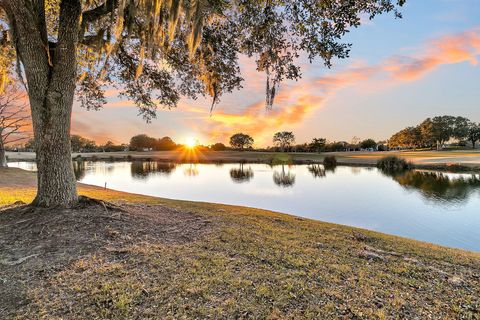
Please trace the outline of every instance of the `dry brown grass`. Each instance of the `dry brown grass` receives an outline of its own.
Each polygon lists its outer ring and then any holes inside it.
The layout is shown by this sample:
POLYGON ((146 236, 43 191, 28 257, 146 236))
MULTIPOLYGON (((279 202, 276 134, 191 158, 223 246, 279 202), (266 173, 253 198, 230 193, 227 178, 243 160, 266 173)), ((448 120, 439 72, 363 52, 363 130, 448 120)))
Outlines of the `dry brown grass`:
MULTIPOLYGON (((93 249, 48 261, 46 257, 60 257, 75 245, 68 241, 51 252, 38 251, 39 255, 15 266, 0 265, 0 288, 13 280, 26 284, 21 294, 27 298, 26 303, 16 308, 7 318, 34 319, 118 319, 211 318, 324 319, 413 319, 480 319, 480 255, 354 228, 314 221, 263 210, 242 207, 161 199, 80 186, 81 192, 112 201, 127 209, 129 218, 123 222, 100 220, 96 237, 82 237, 93 249), (171 232, 168 226, 168 215, 160 212, 175 212, 171 217, 176 230, 199 230, 195 237, 188 236, 182 241, 163 241, 167 235, 179 240, 183 232, 171 232), (144 212, 156 212, 164 219, 155 224, 155 214, 145 216, 144 212), (191 217, 208 223, 202 226, 190 221, 191 217), (136 236, 142 228, 147 236, 136 236)), ((91 214, 63 213, 68 219, 59 224, 54 223, 58 213, 50 213, 51 218, 37 218, 39 223, 49 222, 61 229, 52 229, 52 238, 68 240, 76 231, 84 235, 90 228, 60 232, 54 231, 84 224, 105 214, 102 209, 91 214)), ((25 255, 42 243, 25 227, 18 234, 25 255)), ((8 220, 0 212, 0 228, 15 222, 15 212, 10 211, 8 220)), ((2 246, 11 246, 14 241, 0 239, 2 246)), ((0 261, 12 261, 1 250, 0 261)), ((21 199, 28 200, 31 196, 28 189, 21 199)))

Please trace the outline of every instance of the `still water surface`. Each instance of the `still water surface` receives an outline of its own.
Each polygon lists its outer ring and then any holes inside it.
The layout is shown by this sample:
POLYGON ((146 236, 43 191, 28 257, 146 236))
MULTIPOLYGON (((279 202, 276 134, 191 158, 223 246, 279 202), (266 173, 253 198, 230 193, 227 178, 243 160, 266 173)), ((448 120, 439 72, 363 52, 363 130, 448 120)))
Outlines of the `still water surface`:
MULTIPOLYGON (((314 219, 364 228, 473 251, 480 251, 480 175, 446 173, 431 171, 413 171, 396 175, 386 175, 374 168, 338 167, 334 170, 326 170, 320 165, 271 166, 263 164, 182 164, 151 162, 75 162, 74 166, 78 180, 83 183, 101 186, 107 185, 110 189, 168 198, 240 205, 267 209, 314 219)), ((35 170, 33 163, 10 163, 10 165, 35 170)))

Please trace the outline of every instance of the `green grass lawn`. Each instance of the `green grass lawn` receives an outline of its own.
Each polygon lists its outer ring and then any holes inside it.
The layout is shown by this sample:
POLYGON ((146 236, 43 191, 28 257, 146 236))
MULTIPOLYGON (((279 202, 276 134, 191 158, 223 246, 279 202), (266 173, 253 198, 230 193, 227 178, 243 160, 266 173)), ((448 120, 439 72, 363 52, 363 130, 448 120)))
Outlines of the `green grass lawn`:
MULTIPOLYGON (((38 251, 39 255, 13 267, 1 265, 7 258, 0 252, 0 294, 3 280, 8 284, 9 276, 23 284, 28 303, 17 308, 9 317, 23 319, 231 319, 235 318, 268 319, 478 319, 480 315, 480 254, 467 252, 365 230, 315 221, 253 208, 172 200, 135 195, 82 185, 80 193, 111 201, 127 208, 134 206, 145 211, 162 210, 174 216, 189 216, 186 220, 162 229, 169 220, 167 213, 164 222, 141 224, 142 216, 134 213, 121 213, 135 218, 128 224, 115 225, 115 220, 96 220, 94 237, 85 242, 93 248, 70 257, 54 254, 56 260, 45 262, 50 253, 45 249, 34 249, 53 237, 65 241, 55 249, 67 253, 75 232, 49 234, 47 230, 55 230, 56 215, 49 217, 47 212, 37 224, 45 223, 46 229, 27 243, 28 251, 38 251), (187 235, 195 227, 199 235, 192 238, 187 235), (196 220, 208 222, 200 226, 196 220)), ((11 169, 0 171, 0 177, 10 177, 0 181, 0 206, 18 200, 30 202, 35 192, 33 174, 11 169)), ((82 215, 78 214, 78 220, 71 218, 72 230, 82 228, 82 215)), ((20 236, 31 231, 22 222, 15 226, 20 236)), ((5 213, 0 212, 0 232, 8 232, 7 220, 1 220, 5 213)), ((62 214, 73 217, 78 213, 72 211, 62 214)))

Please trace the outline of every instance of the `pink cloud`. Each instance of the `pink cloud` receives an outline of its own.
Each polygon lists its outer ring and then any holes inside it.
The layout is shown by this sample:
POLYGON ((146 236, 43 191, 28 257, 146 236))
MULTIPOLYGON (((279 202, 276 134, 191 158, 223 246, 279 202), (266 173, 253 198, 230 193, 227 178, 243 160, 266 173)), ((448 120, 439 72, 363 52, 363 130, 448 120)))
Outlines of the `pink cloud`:
MULTIPOLYGON (((376 90, 383 88, 385 84, 392 85, 403 82, 415 81, 443 65, 462 63, 466 62, 477 66, 480 53, 480 27, 464 32, 435 39, 428 42, 411 55, 393 56, 373 65, 354 65, 330 75, 303 79, 298 82, 293 82, 282 84, 275 100, 274 110, 266 110, 263 98, 248 104, 244 102, 243 107, 241 97, 230 103, 228 107, 217 108, 211 116, 206 101, 203 107, 199 107, 199 103, 182 103, 179 107, 189 118, 183 118, 188 126, 207 137, 212 142, 222 141, 227 142, 229 136, 235 132, 244 132, 253 135, 259 144, 270 144, 271 134, 278 130, 289 129, 302 122, 312 113, 325 105, 326 101, 344 87, 366 83, 367 87, 372 87, 372 82, 376 90)), ((245 79, 245 88, 242 92, 250 98, 258 96, 263 96, 265 85, 265 78, 264 74, 257 72, 253 59, 242 58, 240 62, 245 79)), ((103 128, 92 135, 90 126, 85 122, 81 125, 77 120, 74 124, 74 129, 78 133, 93 137, 99 137, 114 129, 103 128)), ((108 103, 106 107, 126 107, 133 106, 132 102, 115 100, 108 103)), ((118 92, 114 89, 110 89, 106 95, 110 98, 118 97, 118 92)))
POLYGON ((480 28, 476 28, 462 33, 442 37, 429 42, 425 47, 421 53, 411 56, 396 56, 386 60, 383 64, 384 69, 392 78, 405 81, 410 81, 418 79, 427 73, 432 71, 442 65, 454 64, 458 63, 467 62, 473 65, 478 65, 478 55, 480 55, 480 28))

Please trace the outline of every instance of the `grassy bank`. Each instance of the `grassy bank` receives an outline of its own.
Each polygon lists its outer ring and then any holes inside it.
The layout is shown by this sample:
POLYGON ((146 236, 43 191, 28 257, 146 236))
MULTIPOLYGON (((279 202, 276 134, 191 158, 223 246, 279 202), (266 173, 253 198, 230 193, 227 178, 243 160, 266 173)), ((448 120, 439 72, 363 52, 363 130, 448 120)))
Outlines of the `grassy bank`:
MULTIPOLYGON (((161 199, 113 191, 80 184, 80 193, 110 201, 118 205, 122 211, 96 206, 86 206, 71 210, 41 210, 33 213, 20 206, 0 211, 0 318, 44 319, 114 319, 203 318, 334 319, 343 318, 370 319, 427 318, 444 319, 476 319, 480 317, 480 255, 369 231, 310 220, 263 210, 242 207, 161 199)), ((27 202, 32 199, 35 189, 35 175, 18 169, 1 169, 0 174, 0 206, 19 200, 27 202)))

